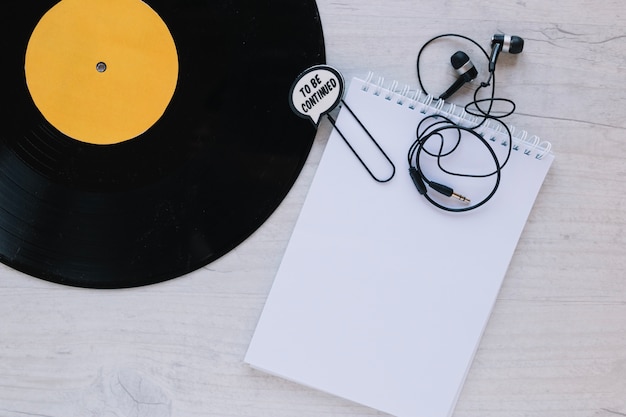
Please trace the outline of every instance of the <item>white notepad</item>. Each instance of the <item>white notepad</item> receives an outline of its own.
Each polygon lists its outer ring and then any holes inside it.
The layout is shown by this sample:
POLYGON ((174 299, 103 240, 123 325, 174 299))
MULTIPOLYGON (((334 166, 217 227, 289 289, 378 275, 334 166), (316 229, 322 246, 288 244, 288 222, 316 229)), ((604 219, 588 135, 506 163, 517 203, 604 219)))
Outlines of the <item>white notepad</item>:
MULTIPOLYGON (((527 217, 553 160, 548 144, 517 130, 510 162, 503 170, 500 188, 487 205, 466 213, 448 213, 431 206, 417 192, 409 176, 406 155, 424 111, 459 114, 455 106, 433 103, 429 97, 407 97, 409 91, 395 92, 364 80, 352 79, 345 100, 393 160, 398 172, 388 184, 374 182, 335 131, 331 135, 244 361, 253 367, 400 417, 443 417, 451 415, 527 217)), ((343 109, 336 123, 348 139, 356 140, 364 134, 343 109)), ((486 128, 484 134, 494 138, 494 146, 501 146, 502 133, 486 128)))

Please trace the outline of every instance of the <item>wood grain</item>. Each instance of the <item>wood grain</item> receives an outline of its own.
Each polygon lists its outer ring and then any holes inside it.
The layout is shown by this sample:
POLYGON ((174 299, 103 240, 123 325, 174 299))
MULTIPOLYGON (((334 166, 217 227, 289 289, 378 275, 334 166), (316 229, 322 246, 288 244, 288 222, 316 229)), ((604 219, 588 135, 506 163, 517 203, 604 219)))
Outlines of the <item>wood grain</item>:
MULTIPOLYGON (((460 417, 610 417, 626 415, 626 92, 626 4, 621 0, 592 1, 578 0, 476 1, 440 0, 319 0, 329 63, 341 71, 347 80, 371 72, 416 86, 415 59, 420 46, 431 37, 446 32, 464 33, 487 46, 493 33, 504 32, 525 37, 525 51, 517 57, 501 55, 498 64, 498 95, 515 99, 519 109, 510 122, 551 141, 557 157, 543 187, 517 249, 454 415, 460 417)), ((203 269, 176 280, 144 288, 115 291, 96 291, 56 286, 0 266, 0 415, 7 417, 41 416, 52 417, 188 417, 199 416, 310 417, 383 416, 378 412, 251 369, 241 362, 330 131, 324 122, 303 173, 284 203, 264 226, 236 250, 203 269)), ((448 86, 454 78, 448 58, 462 44, 439 42, 425 56, 426 80, 434 91, 448 86)), ((462 102, 471 96, 469 86, 453 99, 462 102)))

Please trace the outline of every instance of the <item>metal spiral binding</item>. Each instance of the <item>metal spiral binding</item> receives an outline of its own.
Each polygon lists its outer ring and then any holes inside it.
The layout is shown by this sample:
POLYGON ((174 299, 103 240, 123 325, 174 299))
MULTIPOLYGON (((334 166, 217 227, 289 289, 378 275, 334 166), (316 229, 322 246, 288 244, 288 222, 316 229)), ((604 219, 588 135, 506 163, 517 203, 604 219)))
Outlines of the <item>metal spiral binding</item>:
MULTIPOLYGON (((365 80, 365 85, 362 90, 368 93, 372 87, 372 94, 383 97, 390 102, 395 98, 395 103, 400 106, 419 111, 424 115, 429 110, 435 113, 449 118, 459 124, 470 126, 478 124, 479 118, 469 114, 463 108, 440 99, 433 104, 435 99, 431 94, 425 95, 418 89, 414 89, 406 84, 402 89, 398 90, 399 83, 394 79, 387 88, 383 77, 378 77, 377 83, 371 82, 374 77, 374 72, 369 72, 365 80)), ((513 142, 513 150, 518 151, 527 156, 533 156, 539 160, 551 152, 551 142, 540 139, 536 134, 531 136, 524 130, 519 130, 514 126, 508 125, 513 142)), ((493 142, 503 133, 502 126, 487 119, 478 129, 479 134, 493 142)), ((507 141, 499 142, 503 146, 508 146, 507 141)))

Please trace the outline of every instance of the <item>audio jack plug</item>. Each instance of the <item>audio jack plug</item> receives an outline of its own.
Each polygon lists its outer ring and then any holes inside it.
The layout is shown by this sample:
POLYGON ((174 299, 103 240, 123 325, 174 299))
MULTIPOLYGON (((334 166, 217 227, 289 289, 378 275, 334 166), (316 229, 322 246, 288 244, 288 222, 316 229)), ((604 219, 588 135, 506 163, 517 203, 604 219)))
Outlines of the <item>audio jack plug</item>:
POLYGON ((450 187, 432 181, 427 183, 432 189, 448 197, 456 198, 460 201, 468 204, 471 202, 469 198, 457 193, 450 187))
MULTIPOLYGON (((442 184, 431 181, 427 181, 429 187, 438 192, 448 197, 456 198, 460 201, 468 204, 471 202, 469 198, 457 193, 450 187, 446 186, 442 184)), ((418 191, 421 195, 425 195, 427 192, 426 186, 423 179, 418 171, 415 167, 410 167, 409 172, 414 184, 418 191)))

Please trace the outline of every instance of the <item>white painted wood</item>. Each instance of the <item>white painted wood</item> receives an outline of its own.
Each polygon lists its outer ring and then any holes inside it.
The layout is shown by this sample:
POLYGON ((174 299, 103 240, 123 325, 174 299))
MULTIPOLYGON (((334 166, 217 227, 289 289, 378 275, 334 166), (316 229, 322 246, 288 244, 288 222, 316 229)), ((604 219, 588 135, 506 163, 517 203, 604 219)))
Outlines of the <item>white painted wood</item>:
MULTIPOLYGON (((501 55, 498 64, 498 95, 515 99, 519 109, 510 121, 551 141, 557 155, 511 263, 501 292, 460 399, 455 417, 606 417, 626 415, 626 88, 626 4, 621 0, 490 1, 428 0, 318 0, 325 32, 328 63, 339 69, 347 79, 371 70, 390 79, 416 84, 415 58, 420 46, 430 37, 444 32, 466 33, 487 47, 492 34, 503 31, 526 39, 524 54, 516 57, 501 55)), ((199 416, 310 417, 383 416, 378 412, 250 369, 241 362, 330 130, 325 122, 318 134, 311 157, 291 194, 266 224, 236 250, 206 268, 176 280, 143 288, 115 291, 97 291, 63 287, 37 280, 0 266, 0 415, 8 417, 40 416, 59 417, 188 417, 199 416)), ((458 46, 441 42, 424 56, 428 61, 425 79, 434 91, 448 86, 454 78, 448 59, 458 46)), ((456 99, 466 99, 471 91, 467 87, 456 99)))

